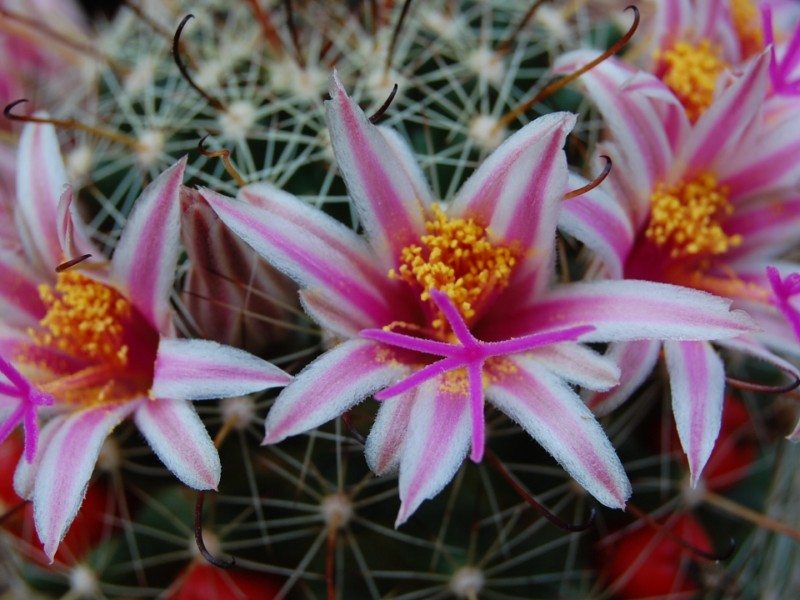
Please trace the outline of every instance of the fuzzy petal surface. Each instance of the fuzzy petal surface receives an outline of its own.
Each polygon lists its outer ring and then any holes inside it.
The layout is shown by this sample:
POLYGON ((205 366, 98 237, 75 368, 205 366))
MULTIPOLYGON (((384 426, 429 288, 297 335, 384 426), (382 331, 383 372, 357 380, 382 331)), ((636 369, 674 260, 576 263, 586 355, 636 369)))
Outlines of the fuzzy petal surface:
POLYGON ((36 529, 47 556, 52 562, 58 547, 79 509, 103 443, 112 430, 132 411, 136 405, 129 403, 115 407, 103 406, 80 411, 63 420, 51 434, 36 473, 33 494, 34 518, 36 529))
POLYGON ((409 175, 409 159, 397 158, 408 154, 397 150, 396 139, 389 141, 349 96, 334 71, 329 90, 332 99, 326 103, 328 122, 334 154, 340 171, 379 262, 387 270, 395 266, 402 248, 416 242, 424 229, 423 209, 428 201, 428 197, 417 197, 421 192, 418 177, 409 175))
POLYGON ((375 474, 380 475, 394 471, 398 467, 411 421, 413 408, 420 388, 416 388, 402 394, 382 401, 380 408, 371 429, 365 445, 365 454, 369 467, 375 474))
POLYGON ((136 202, 125 226, 112 258, 112 277, 114 282, 153 326, 157 330, 163 333, 171 332, 172 312, 169 303, 169 297, 174 284, 176 266, 180 248, 180 213, 179 192, 186 164, 186 156, 157 177, 142 193, 136 202))
POLYGON ((581 344, 569 342, 561 342, 530 351, 528 355, 544 366, 559 377, 573 384, 592 390, 607 390, 618 383, 620 376, 620 369, 609 357, 604 356, 581 344))
MULTIPOLYGON (((62 251, 57 234, 57 209, 63 189, 68 181, 54 125, 29 123, 24 126, 19 143, 17 174, 17 201, 15 211, 17 230, 31 264, 35 267, 40 278, 52 272, 62 260, 62 251)), ((46 114, 37 112, 37 116, 47 118, 46 114)))
POLYGON ((404 523, 416 510, 423 501, 434 497, 450 482, 466 457, 471 441, 471 429, 470 406, 466 395, 448 391, 448 386, 435 379, 422 385, 413 406, 409 421, 414 424, 407 431, 400 462, 399 490, 401 506, 395 523, 396 527, 404 523))
POLYGON ((725 388, 725 372, 723 363, 710 344, 706 342, 679 342, 669 341, 664 343, 667 367, 669 371, 673 410, 677 431, 689 463, 692 487, 696 485, 712 451, 720 430, 725 388))
POLYGON ((140 431, 147 440, 153 451, 176 477, 189 487, 200 490, 217 489, 221 474, 221 466, 218 453, 205 427, 191 403, 182 400, 148 399, 140 404, 134 415, 135 421, 140 431))
POLYGON ((393 383, 407 373, 407 367, 393 358, 391 353, 374 342, 361 340, 349 340, 335 347, 318 358, 299 373, 293 382, 280 393, 266 418, 264 444, 276 443, 290 436, 298 434, 318 426, 338 416, 371 394, 393 383))
POLYGON ((623 508, 631 492, 631 487, 620 460, 602 428, 577 394, 564 382, 532 359, 514 356, 513 362, 518 368, 516 372, 489 385, 486 396, 496 407, 516 422, 550 453, 574 479, 601 503, 612 508, 623 508))
POLYGON ((208 340, 162 339, 158 348, 152 392, 156 397, 189 400, 220 398, 243 395, 269 388, 288 384, 293 379, 282 370, 268 362, 239 349, 208 340))
POLYGON ((730 310, 730 301, 704 292, 673 285, 646 281, 625 280, 577 283, 556 287, 517 313, 506 314, 488 324, 481 324, 481 330, 500 338, 517 336, 521 334, 583 324, 592 324, 596 329, 582 336, 582 341, 624 341, 648 339, 711 340, 732 337, 755 330, 757 326, 744 311, 730 310))
POLYGON ((228 227, 274 266, 294 279, 310 294, 317 293, 324 297, 327 305, 334 314, 341 313, 346 320, 357 323, 357 329, 382 325, 394 319, 385 291, 393 287, 386 274, 376 266, 370 258, 370 250, 365 241, 348 228, 316 209, 287 194, 261 186, 256 190, 248 189, 248 193, 259 193, 261 203, 258 207, 203 190, 202 195, 228 227))

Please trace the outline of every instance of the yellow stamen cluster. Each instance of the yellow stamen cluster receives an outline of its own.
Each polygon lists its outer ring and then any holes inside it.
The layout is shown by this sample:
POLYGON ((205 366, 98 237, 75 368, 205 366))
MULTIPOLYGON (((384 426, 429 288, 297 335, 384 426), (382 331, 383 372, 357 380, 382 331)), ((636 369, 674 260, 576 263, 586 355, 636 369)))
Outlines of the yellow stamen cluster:
MULTIPOLYGON (((400 258, 402 264, 396 272, 393 268, 389 273, 390 278, 399 278, 413 285, 419 285, 423 289, 419 297, 424 301, 430 301, 430 289, 435 288, 447 295, 467 322, 475 316, 481 300, 492 291, 506 286, 516 263, 517 252, 512 248, 492 244, 489 238, 490 232, 472 219, 449 218, 437 205, 433 205, 433 218, 426 223, 427 235, 422 235, 419 245, 413 244, 403 249, 400 258)), ((436 329, 443 327, 443 319, 436 319, 431 325, 436 329)))
POLYGON ((651 198, 651 215, 645 236, 659 246, 670 246, 670 257, 675 258, 703 255, 715 255, 722 254, 741 243, 741 235, 727 236, 720 222, 733 213, 733 208, 728 201, 728 189, 717 184, 716 177, 710 173, 703 173, 691 180, 667 187, 661 184, 657 186, 651 198))
POLYGON ((703 40, 699 45, 694 46, 686 42, 679 41, 671 49, 657 55, 665 65, 665 69, 662 80, 675 94, 684 106, 690 119, 694 122, 713 102, 717 78, 728 65, 720 58, 718 50, 712 47, 708 40, 703 40))
POLYGON ((31 335, 40 345, 52 347, 78 358, 115 366, 125 366, 128 361, 128 347, 124 343, 125 323, 130 317, 132 308, 128 301, 116 290, 73 271, 68 271, 58 275, 55 290, 44 284, 39 287, 39 293, 48 310, 40 324, 43 329, 31 331, 31 335))
POLYGON ((733 23, 738 35, 743 59, 749 58, 763 49, 764 45, 763 33, 761 27, 761 19, 756 5, 750 0, 730 0, 730 7, 733 23))

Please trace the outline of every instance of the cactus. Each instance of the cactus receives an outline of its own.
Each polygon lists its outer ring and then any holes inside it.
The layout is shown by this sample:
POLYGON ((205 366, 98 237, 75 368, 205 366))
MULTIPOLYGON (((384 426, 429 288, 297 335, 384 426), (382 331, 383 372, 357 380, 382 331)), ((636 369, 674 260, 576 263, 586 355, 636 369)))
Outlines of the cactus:
MULTIPOLYGON (((667 373, 656 367, 625 405, 599 419, 634 486, 627 512, 601 507, 527 434, 500 411, 486 406, 487 454, 481 463, 465 462, 442 492, 397 529, 398 475, 373 475, 364 458, 364 439, 376 416, 377 402, 366 400, 334 421, 274 445, 262 446, 263 423, 278 393, 269 391, 195 404, 222 458, 222 477, 218 491, 197 492, 178 482, 152 453, 134 425, 126 420, 105 442, 78 516, 50 565, 34 532, 32 509, 12 491, 13 469, 23 452, 23 437, 14 431, 0 446, 0 593, 3 597, 192 598, 210 594, 233 598, 636 598, 645 593, 659 597, 778 598, 800 589, 797 573, 797 447, 783 440, 798 419, 789 394, 753 388, 729 392, 718 447, 695 488, 672 420, 667 373)), ((14 81, 14 90, 32 101, 6 109, 11 120, 49 119, 55 123, 70 182, 89 237, 110 258, 141 191, 171 165, 188 154, 181 194, 182 250, 171 299, 177 333, 240 347, 294 374, 340 340, 304 314, 296 285, 225 228, 198 189, 233 196, 246 184, 269 183, 357 231, 363 228, 334 158, 324 104, 332 71, 363 110, 407 140, 436 198, 450 199, 487 155, 536 117, 565 109, 579 117, 565 149, 573 171, 593 178, 593 154, 608 131, 590 98, 574 86, 547 92, 556 59, 572 49, 611 47, 629 27, 617 2, 520 3, 512 0, 403 2, 127 0, 110 16, 62 30, 42 12, 32 16, 12 3, 0 7, 12 30, 48 58, 46 76, 14 81)), ((600 264, 589 248, 564 232, 558 236, 557 276, 566 281, 599 278, 600 264)), ((774 383, 774 371, 735 355, 737 377, 774 383)), ((11 122, 1 128, 2 157, 13 155, 23 124, 11 122)), ((0 217, 7 221, 15 186, 0 181, 0 217)), ((15 232, 1 224, 3 247, 15 232)))

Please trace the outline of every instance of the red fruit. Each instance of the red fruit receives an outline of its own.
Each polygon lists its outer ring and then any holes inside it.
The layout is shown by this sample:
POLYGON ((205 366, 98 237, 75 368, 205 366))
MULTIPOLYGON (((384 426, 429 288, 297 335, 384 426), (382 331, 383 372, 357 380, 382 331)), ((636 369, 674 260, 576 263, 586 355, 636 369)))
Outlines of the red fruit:
MULTIPOLYGON (((614 535, 606 541, 598 544, 600 577, 606 587, 618 597, 627 600, 643 598, 666 597, 672 598, 689 597, 700 590, 700 585, 692 571, 692 562, 699 560, 691 551, 685 548, 666 534, 642 523, 640 528, 620 535, 614 535)), ((660 522, 672 533, 689 544, 705 552, 712 552, 711 540, 699 522, 689 515, 682 515, 660 522)))
MULTIPOLYGON (((59 548, 54 559, 60 563, 70 565, 77 563, 93 548, 106 539, 111 530, 110 523, 114 516, 113 504, 109 503, 112 492, 104 482, 96 481, 89 485, 82 505, 59 548)), ((17 506, 22 500, 16 494, 13 488, 13 477, 16 466, 22 455, 23 443, 19 435, 11 435, 0 446, 0 515, 17 506)), ((34 527, 32 503, 28 503, 22 510, 4 523, 4 529, 31 545, 36 551, 32 553, 32 557, 43 566, 49 563, 43 551, 34 527)))
POLYGON ((281 588, 281 581, 272 575, 246 570, 236 566, 229 569, 221 569, 205 562, 197 562, 188 566, 184 572, 178 577, 166 600, 206 600, 210 598, 223 598, 233 600, 271 600, 276 597, 281 588))

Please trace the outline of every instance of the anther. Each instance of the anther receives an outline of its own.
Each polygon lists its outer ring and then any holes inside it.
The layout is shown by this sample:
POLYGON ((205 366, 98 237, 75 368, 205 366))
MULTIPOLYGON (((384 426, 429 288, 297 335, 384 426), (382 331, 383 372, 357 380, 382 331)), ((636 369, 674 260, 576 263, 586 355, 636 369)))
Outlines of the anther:
POLYGON ((377 124, 381 119, 390 106, 397 93, 399 84, 395 83, 389 95, 385 101, 372 116, 369 117, 369 121, 373 124, 377 124))
POLYGON ((605 159, 606 163, 601 173, 592 181, 588 184, 582 187, 567 193, 563 196, 565 200, 571 199, 587 193, 600 185, 610 173, 612 166, 612 162, 611 158, 603 154, 601 158, 605 159))
POLYGON ((550 511, 530 495, 519 482, 491 451, 486 450, 485 455, 490 463, 521 497, 532 507, 544 517, 553 524, 567 531, 574 532, 579 532, 587 530, 593 523, 596 515, 596 510, 592 508, 588 519, 584 523, 573 524, 565 521, 550 511))
POLYGON ((235 168, 230 160, 230 151, 226 149, 215 151, 208 151, 205 146, 205 140, 209 137, 206 135, 198 142, 198 150, 204 157, 214 158, 218 157, 222 159, 224 168, 240 187, 246 185, 246 182, 239 172, 235 168))
POLYGON ((228 569, 232 567, 236 564, 235 557, 231 557, 230 561, 224 561, 213 556, 207 549, 203 538, 202 525, 202 515, 205 492, 201 490, 198 493, 195 511, 195 538, 198 549, 201 555, 212 565, 222 569, 228 569))
POLYGON ((181 74, 190 86, 202 96, 214 108, 218 110, 224 111, 225 107, 222 102, 205 91, 195 82, 189 73, 181 57, 180 48, 180 38, 183 30, 190 19, 194 18, 194 15, 188 13, 181 21, 173 37, 172 51, 173 59, 181 74))
POLYGON ((618 52, 628 43, 635 33, 639 25, 640 19, 640 12, 636 6, 630 5, 625 10, 630 9, 634 11, 634 21, 625 35, 608 49, 595 59, 568 75, 547 85, 532 98, 511 111, 498 121, 496 127, 499 129, 507 126, 523 113, 539 102, 543 100, 565 87, 570 83, 606 60, 618 52))

